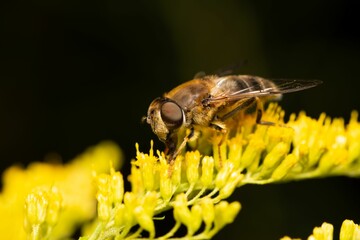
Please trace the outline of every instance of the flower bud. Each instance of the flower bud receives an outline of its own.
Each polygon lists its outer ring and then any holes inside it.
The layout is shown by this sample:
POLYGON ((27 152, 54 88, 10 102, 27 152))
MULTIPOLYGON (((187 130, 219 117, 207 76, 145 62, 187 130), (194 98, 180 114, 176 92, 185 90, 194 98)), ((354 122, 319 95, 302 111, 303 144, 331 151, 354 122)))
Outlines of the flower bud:
POLYGON ((225 201, 222 201, 216 205, 215 208, 215 226, 219 229, 223 228, 225 225, 233 222, 236 216, 240 210, 241 206, 239 202, 234 202, 230 204, 229 203, 225 201))
POLYGON ((241 134, 237 134, 236 136, 230 139, 228 143, 229 153, 228 159, 233 162, 236 169, 238 169, 240 166, 243 149, 243 141, 242 136, 241 134))
POLYGON ((96 176, 96 180, 97 184, 98 192, 104 195, 110 195, 111 193, 111 188, 110 181, 111 183, 111 178, 109 174, 108 174, 103 173, 96 176))
POLYGON ((185 194, 183 193, 177 195, 174 202, 173 201, 174 211, 174 217, 177 222, 180 222, 187 226, 191 224, 191 213, 187 206, 187 198, 185 194))
POLYGON ((204 187, 210 187, 213 181, 214 167, 214 158, 209 156, 204 156, 202 160, 202 174, 200 179, 203 186, 204 187))
POLYGON ((342 148, 333 148, 328 151, 329 152, 324 153, 320 160, 318 169, 321 173, 325 173, 329 172, 335 167, 341 164, 344 164, 344 166, 347 162, 348 157, 348 153, 346 149, 342 148))
POLYGON ((287 153, 289 149, 289 145, 283 142, 279 142, 271 151, 265 158, 263 163, 263 167, 267 169, 270 169, 276 167, 286 154, 287 153))
POLYGON ((190 224, 186 227, 188 227, 188 233, 191 237, 200 227, 202 222, 202 208, 197 204, 195 205, 193 205, 191 209, 191 219, 190 224))
POLYGON ((343 221, 340 231, 340 239, 343 240, 348 240, 357 239, 355 238, 354 237, 354 233, 357 226, 353 221, 349 220, 344 220, 346 221, 343 221))
POLYGON ((360 155, 360 142, 352 142, 349 144, 348 151, 349 157, 348 164, 350 164, 358 159, 359 159, 360 155))
POLYGON ((353 237, 353 239, 357 239, 356 240, 360 239, 360 227, 357 223, 356 226, 354 230, 353 237))
POLYGON ((157 192, 153 191, 154 192, 147 192, 145 196, 144 196, 142 201, 142 205, 146 214, 152 216, 154 214, 154 210, 157 204, 158 198, 157 192))
POLYGON ((251 139, 244 152, 241 159, 241 168, 247 168, 251 166, 251 170, 255 170, 258 166, 259 161, 263 150, 264 150, 265 146, 263 140, 259 138, 254 136, 255 137, 251 139))
POLYGON ((199 178, 199 171, 200 155, 199 151, 196 151, 192 152, 187 152, 185 156, 186 164, 186 175, 189 183, 191 184, 195 184, 199 178))
POLYGON ((227 182, 227 180, 231 172, 233 171, 234 167, 233 163, 228 161, 226 162, 225 162, 223 166, 220 170, 216 176, 215 182, 215 186, 219 189, 223 188, 224 186, 227 182))
POLYGON ((208 197, 206 197, 201 200, 200 205, 202 208, 202 214, 205 225, 210 226, 214 220, 215 216, 215 211, 214 206, 212 200, 208 197))
POLYGON ((135 208, 138 206, 138 199, 134 193, 130 192, 126 192, 124 195, 124 203, 125 207, 124 214, 124 221, 126 225, 131 225, 135 222, 133 213, 135 208))
POLYGON ((111 174, 111 187, 113 202, 116 203, 121 203, 123 199, 124 191, 124 182, 122 174, 119 172, 115 172, 111 174))
POLYGON ((115 216, 114 220, 115 226, 121 226, 125 224, 126 223, 125 218, 126 211, 125 206, 124 204, 119 204, 116 209, 115 214, 115 216))
POLYGON ((35 191, 31 193, 26 197, 25 202, 25 216, 27 220, 27 221, 30 225, 34 225, 43 223, 45 221, 46 213, 48 205, 48 200, 45 195, 45 193, 41 190, 37 191, 35 191))
POLYGON ((147 160, 143 162, 140 168, 142 177, 143 184, 146 190, 151 191, 155 189, 155 162, 150 160, 152 159, 150 158, 147 159, 147 160))
POLYGON ((62 205, 62 199, 61 195, 59 191, 56 187, 52 187, 48 194, 48 203, 49 203, 47 208, 46 221, 49 225, 55 225, 58 221, 59 216, 62 205))
POLYGON ((144 182, 143 182, 141 170, 137 167, 134 165, 132 165, 131 168, 131 174, 128 178, 131 184, 131 188, 133 193, 141 194, 145 192, 144 182))
POLYGON ((109 197, 109 196, 99 193, 98 193, 96 197, 98 202, 98 218, 103 221, 107 221, 110 217, 111 210, 112 208, 111 200, 109 197))
POLYGON ((169 174, 169 165, 166 163, 161 163, 160 170, 160 192, 161 196, 164 200, 166 202, 170 201, 171 198, 173 194, 173 187, 172 180, 169 174))
POLYGON ((230 196, 236 188, 240 182, 244 177, 245 176, 238 171, 235 171, 231 173, 227 180, 227 182, 224 186, 224 187, 220 189, 219 196, 223 199, 224 199, 230 196))
POLYGON ((293 166, 297 163, 297 159, 295 155, 294 154, 290 154, 286 156, 286 157, 274 171, 271 176, 272 179, 275 180, 279 180, 285 177, 293 166))
POLYGON ((155 228, 154 223, 152 217, 152 215, 148 215, 144 209, 143 206, 137 206, 134 210, 134 215, 137 221, 142 228, 149 232, 150 236, 150 239, 153 239, 155 236, 155 228))
POLYGON ((309 168, 315 166, 319 161, 322 155, 326 152, 326 147, 325 149, 324 143, 321 139, 317 139, 312 146, 309 147, 309 159, 308 166, 309 168))
POLYGON ((173 186, 178 187, 181 183, 182 165, 183 157, 182 155, 178 155, 175 160, 173 165, 172 166, 172 172, 171 177, 173 186))
POLYGON ((315 239, 322 239, 326 240, 329 239, 329 240, 333 238, 333 226, 331 224, 327 223, 323 223, 321 227, 315 227, 313 231, 312 237, 315 239))

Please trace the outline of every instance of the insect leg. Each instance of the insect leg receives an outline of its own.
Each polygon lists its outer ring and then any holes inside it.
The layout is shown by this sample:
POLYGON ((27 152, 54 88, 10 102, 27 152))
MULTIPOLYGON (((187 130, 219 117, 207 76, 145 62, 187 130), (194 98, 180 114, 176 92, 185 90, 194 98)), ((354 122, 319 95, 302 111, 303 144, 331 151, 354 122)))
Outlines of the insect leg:
POLYGON ((241 110, 245 109, 249 107, 253 104, 256 103, 258 98, 252 97, 250 98, 249 98, 240 103, 239 106, 235 107, 234 109, 227 113, 222 116, 221 119, 223 121, 231 117, 235 114, 241 110))
POLYGON ((173 138, 169 138, 165 143, 165 144, 166 147, 164 152, 166 156, 167 155, 169 154, 170 156, 173 155, 174 151, 175 153, 176 147, 176 141, 173 140, 173 138))
POLYGON ((217 145, 219 156, 219 165, 222 166, 221 145, 222 147, 222 145, 226 139, 227 133, 228 133, 228 129, 226 127, 225 123, 219 120, 215 120, 211 122, 210 126, 215 129, 219 134, 220 132, 219 140, 215 140, 218 141, 217 144, 217 145))
POLYGON ((261 100, 257 97, 256 98, 256 123, 258 124, 270 126, 274 126, 277 124, 272 122, 266 121, 262 121, 263 109, 263 104, 261 100))
POLYGON ((242 102, 236 107, 219 118, 223 121, 231 117, 238 112, 245 109, 250 107, 251 105, 256 104, 256 122, 257 124, 273 126, 276 125, 275 123, 266 121, 262 121, 263 109, 263 103, 260 99, 259 97, 252 97, 247 99, 242 102))
POLYGON ((244 99, 239 101, 237 106, 228 112, 221 116, 215 116, 215 118, 210 124, 210 126, 214 128, 217 131, 221 133, 221 138, 218 144, 218 148, 220 153, 220 146, 222 145, 226 138, 228 131, 224 122, 224 121, 240 111, 249 107, 253 104, 257 102, 255 97, 251 97, 251 98, 244 99))
POLYGON ((185 137, 184 138, 180 145, 176 148, 175 146, 173 150, 173 151, 170 152, 170 156, 168 160, 168 163, 172 165, 175 160, 177 156, 185 147, 188 141, 193 137, 194 133, 194 128, 191 128, 190 131, 190 133, 185 137))

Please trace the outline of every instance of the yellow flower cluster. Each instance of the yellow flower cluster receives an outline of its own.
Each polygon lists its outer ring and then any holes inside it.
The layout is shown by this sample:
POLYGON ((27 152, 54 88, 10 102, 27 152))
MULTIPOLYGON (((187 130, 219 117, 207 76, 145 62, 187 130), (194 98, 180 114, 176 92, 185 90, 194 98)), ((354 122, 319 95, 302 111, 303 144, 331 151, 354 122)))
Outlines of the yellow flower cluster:
MULTIPOLYGON (((359 240, 360 238, 360 227, 357 223, 356 225, 352 220, 344 220, 342 224, 340 231, 339 238, 337 239, 342 240, 359 240)), ((308 240, 331 240, 333 239, 333 235, 334 229, 333 225, 325 222, 320 227, 316 227, 313 229, 313 233, 308 237, 308 240)), ((280 239, 283 240, 298 240, 300 239, 291 238, 287 236, 284 237, 280 239)))
MULTIPOLYGON (((197 152, 188 152, 183 159, 180 155, 173 165, 169 165, 164 156, 159 153, 158 157, 154 156, 152 146, 148 155, 140 152, 137 144, 137 160, 133 162, 132 172, 129 178, 132 185, 132 192, 125 192, 121 174, 112 169, 109 174, 103 174, 95 176, 98 188, 97 196, 98 202, 98 220, 93 228, 86 231, 87 236, 80 239, 110 239, 114 237, 118 239, 128 239, 140 237, 147 230, 150 240, 156 237, 154 219, 156 215, 172 207, 176 225, 166 234, 156 238, 161 239, 167 239, 173 236, 182 224, 187 227, 189 233, 183 238, 204 239, 209 239, 227 224, 232 223, 240 208, 240 202, 229 203, 218 198, 210 198, 217 192, 213 192, 204 197, 202 196, 206 187, 201 191, 195 190, 197 182, 201 181, 207 186, 212 185, 213 173, 207 172, 200 177, 198 171, 201 155, 197 152), (202 223, 206 226, 201 229, 202 223), (135 224, 139 227, 134 230, 135 224), (195 193, 194 197, 189 196, 195 193), (186 166, 182 166, 183 161, 186 166)), ((217 184, 226 186, 233 185, 232 189, 224 190, 228 196, 235 188, 238 180, 230 178, 217 184)), ((203 165, 208 167, 214 164, 211 157, 206 157, 203 165)))
MULTIPOLYGON (((358 121, 356 111, 352 114, 350 122, 346 127, 342 119, 331 119, 322 114, 319 119, 313 119, 300 112, 299 116, 292 115, 287 123, 283 122, 284 112, 276 105, 272 103, 264 114, 264 119, 275 124, 271 126, 257 125, 251 116, 243 116, 241 124, 234 126, 237 130, 224 141, 219 141, 216 135, 204 131, 201 135, 212 136, 212 155, 201 155, 202 148, 178 156, 170 165, 164 154, 158 151, 154 154, 152 143, 149 153, 142 153, 136 143, 137 154, 136 159, 132 161, 131 175, 129 177, 132 189, 124 195, 123 202, 107 201, 107 212, 111 212, 110 219, 108 213, 103 217, 99 207, 98 217, 103 220, 97 227, 93 234, 83 239, 104 239, 114 237, 118 239, 124 239, 142 236, 144 229, 148 234, 149 238, 155 238, 156 234, 154 224, 155 216, 172 207, 175 221, 174 227, 164 236, 158 236, 157 239, 164 239, 173 237, 182 224, 187 228, 187 234, 182 238, 207 239, 215 235, 223 226, 232 222, 241 207, 239 202, 228 203, 223 200, 230 196, 237 187, 246 184, 260 184, 306 178, 321 177, 340 174, 353 176, 360 174, 360 125, 358 121), (134 229, 135 224, 139 227, 134 229)), ((113 171, 106 179, 113 179, 113 171)), ((110 190, 111 180, 106 181, 110 190)), ((204 148, 209 148, 201 143, 204 148)))
POLYGON ((240 184, 252 183, 261 184, 272 182, 337 175, 360 176, 360 125, 357 119, 358 114, 354 111, 351 115, 350 121, 346 126, 343 119, 331 119, 324 114, 317 119, 309 118, 303 111, 297 116, 294 114, 290 116, 290 120, 286 123, 283 122, 284 113, 277 105, 271 104, 264 115, 265 120, 276 123, 276 126, 268 126, 258 125, 254 131, 249 130, 254 126, 248 125, 241 126, 242 130, 237 132, 236 136, 230 139, 222 147, 221 159, 233 161, 236 166, 239 166, 239 171, 245 175, 240 184))
MULTIPOLYGON (((268 125, 257 125, 253 116, 247 114, 241 115, 228 124, 230 130, 225 138, 212 129, 200 129, 196 139, 191 139, 190 146, 197 146, 195 150, 180 154, 170 165, 164 153, 154 150, 152 144, 148 153, 142 153, 136 143, 136 157, 131 164, 131 174, 128 178, 131 185, 131 191, 125 191, 123 177, 118 170, 121 153, 114 144, 106 142, 90 149, 67 165, 40 163, 31 164, 26 170, 15 166, 7 170, 4 175, 4 186, 0 198, 0 226, 4 239, 43 239, 70 237, 76 226, 93 219, 93 223, 85 227, 82 239, 127 239, 145 237, 152 239, 166 239, 174 237, 185 239, 208 239, 212 237, 226 225, 232 223, 241 208, 240 202, 228 203, 225 199, 229 197, 237 187, 247 184, 258 184, 335 175, 360 176, 360 124, 357 119, 357 113, 353 111, 349 123, 345 124, 343 119, 331 119, 323 114, 317 119, 309 118, 303 111, 297 116, 293 114, 288 122, 284 123, 284 112, 275 104, 271 104, 263 114, 263 120, 274 124, 268 125), (160 220, 161 212, 173 209, 175 224, 168 232, 160 237, 156 231, 155 220, 160 220), (185 226, 188 232, 183 236, 178 236, 180 226, 185 226), (23 230, 18 228, 24 224, 23 230)), ((326 225, 313 232, 316 240, 329 232, 331 227, 326 225)), ((354 229, 354 234, 358 234, 358 227, 347 222, 343 222, 344 236, 354 229)))
POLYGON ((49 159, 51 163, 34 162, 25 169, 19 166, 13 166, 6 170, 3 175, 3 187, 0 197, 0 225, 1 239, 59 239, 69 237, 72 235, 78 225, 90 220, 96 216, 96 209, 95 188, 93 182, 93 172, 101 173, 108 172, 110 161, 117 167, 120 165, 121 152, 117 146, 110 142, 104 142, 94 147, 90 148, 76 158, 68 164, 54 164, 59 159, 49 159))

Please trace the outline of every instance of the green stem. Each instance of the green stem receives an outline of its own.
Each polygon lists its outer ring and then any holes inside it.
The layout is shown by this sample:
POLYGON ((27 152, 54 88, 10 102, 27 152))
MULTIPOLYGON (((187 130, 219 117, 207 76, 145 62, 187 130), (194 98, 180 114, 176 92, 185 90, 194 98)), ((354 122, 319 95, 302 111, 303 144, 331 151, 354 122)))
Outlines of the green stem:
POLYGON ((219 189, 215 187, 208 195, 205 196, 208 197, 210 198, 214 195, 219 191, 219 189))
POLYGON ((99 236, 103 228, 104 224, 101 222, 99 222, 96 227, 92 234, 91 235, 88 240, 94 240, 98 239, 99 236))
POLYGON ((195 184, 191 184, 189 188, 188 189, 185 194, 186 196, 187 198, 192 191, 193 191, 195 184))
POLYGON ((126 238, 127 239, 133 239, 137 237, 143 230, 140 226, 139 229, 134 233, 126 238))
POLYGON ((206 190, 206 188, 202 188, 196 196, 189 201, 188 200, 188 205, 190 205, 194 204, 194 202, 200 198, 206 190))
POLYGON ((110 228, 109 228, 103 231, 103 233, 99 236, 98 240, 102 240, 111 239, 119 234, 119 233, 121 229, 122 228, 116 227, 112 227, 110 228))
POLYGON ((129 232, 130 231, 132 226, 126 225, 123 230, 120 234, 120 239, 126 238, 125 237, 129 232))
POLYGON ((31 240, 36 240, 40 239, 40 235, 39 237, 40 231, 40 224, 35 224, 37 225, 32 226, 32 229, 30 237, 31 240))

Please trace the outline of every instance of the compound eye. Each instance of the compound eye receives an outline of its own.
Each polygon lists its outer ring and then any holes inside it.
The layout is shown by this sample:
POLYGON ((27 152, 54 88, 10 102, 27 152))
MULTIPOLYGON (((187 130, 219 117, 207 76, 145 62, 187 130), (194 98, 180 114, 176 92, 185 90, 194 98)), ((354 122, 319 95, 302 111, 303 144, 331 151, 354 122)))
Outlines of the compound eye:
POLYGON ((177 128, 181 126, 183 121, 183 113, 181 108, 180 107, 180 106, 173 102, 169 101, 162 104, 161 109, 161 117, 167 127, 172 128, 177 128))

